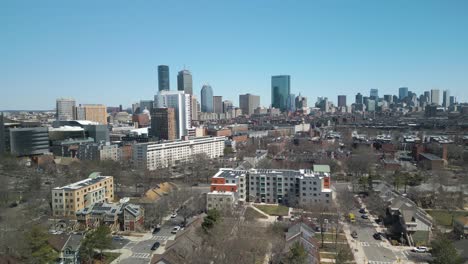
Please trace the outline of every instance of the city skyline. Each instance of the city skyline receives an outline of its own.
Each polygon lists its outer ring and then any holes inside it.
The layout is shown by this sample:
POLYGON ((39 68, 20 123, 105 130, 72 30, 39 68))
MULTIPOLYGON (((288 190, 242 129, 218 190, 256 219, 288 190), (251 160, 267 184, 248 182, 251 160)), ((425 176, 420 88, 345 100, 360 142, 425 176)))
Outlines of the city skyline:
POLYGON ((468 19, 463 13, 468 3, 460 1, 448 5, 434 1, 376 3, 371 1, 357 5, 343 1, 332 3, 313 3, 305 2, 285 6, 279 1, 270 1, 268 7, 241 2, 225 4, 208 1, 206 6, 193 3, 140 3, 129 6, 112 2, 94 3, 91 11, 86 2, 72 4, 51 1, 49 6, 32 2, 27 7, 15 2, 4 2, 0 11, 0 22, 10 26, 0 29, 3 36, 12 41, 4 41, 0 53, 4 59, 0 63, 0 86, 4 95, 0 99, 0 110, 31 109, 53 110, 56 97, 71 97, 82 103, 129 107, 132 103, 153 98, 158 88, 157 65, 169 65, 170 90, 177 90, 177 72, 187 68, 193 74, 193 94, 199 97, 202 84, 210 82, 216 95, 220 95, 238 105, 238 95, 248 93, 260 95, 263 107, 271 103, 270 76, 286 74, 291 76, 291 93, 305 95, 312 103, 319 96, 335 99, 338 94, 353 98, 359 91, 365 96, 371 88, 378 88, 380 95, 389 94, 398 95, 398 87, 406 87, 417 94, 434 89, 447 90, 461 101, 467 101, 468 95, 463 93, 468 82, 468 54, 464 48, 468 43, 468 36, 460 34, 468 23, 468 19), (179 42, 174 40, 181 35, 177 32, 186 32, 184 38, 195 41, 179 42), (284 31, 284 38, 273 41, 278 31, 284 31), (197 16, 207 8, 212 16, 203 17, 197 16), (155 17, 153 12, 157 8, 168 10, 155 17), (175 15, 185 17, 184 21, 169 19, 175 15), (281 13, 290 19, 276 20, 281 13), (187 28, 186 20, 191 21, 188 31, 180 31, 187 28), (231 20, 242 24, 233 26, 231 20), (18 91, 28 95, 19 97, 18 91))

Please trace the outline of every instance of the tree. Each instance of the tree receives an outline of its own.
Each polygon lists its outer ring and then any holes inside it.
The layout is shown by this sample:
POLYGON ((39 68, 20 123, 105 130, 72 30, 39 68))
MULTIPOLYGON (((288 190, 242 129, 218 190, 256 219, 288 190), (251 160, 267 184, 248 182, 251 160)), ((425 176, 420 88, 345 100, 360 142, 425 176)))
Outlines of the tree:
POLYGON ((294 264, 303 264, 307 263, 307 253, 304 247, 301 243, 297 242, 296 242, 291 246, 290 251, 287 257, 287 263, 294 264))
POLYGON ((213 228, 215 223, 219 221, 221 217, 221 216, 218 210, 214 209, 210 209, 212 210, 209 210, 207 216, 204 217, 204 220, 202 224, 202 228, 206 231, 213 228))
POLYGON ((343 246, 338 246, 336 250, 335 263, 336 264, 342 264, 349 263, 352 259, 353 261, 353 255, 349 247, 343 246))
POLYGON ((433 260, 432 263, 435 264, 459 264, 464 263, 462 259, 459 255, 457 251, 450 240, 446 236, 442 235, 438 235, 431 243, 433 260))
POLYGON ((102 259, 102 254, 103 250, 108 249, 112 247, 112 242, 111 231, 109 227, 104 225, 101 225, 96 229, 88 233, 85 237, 80 248, 80 256, 84 259, 88 260, 88 262, 91 262, 94 256, 95 250, 98 250, 102 259))
POLYGON ((29 248, 31 252, 30 259, 31 263, 38 264, 46 263, 50 263, 57 259, 58 255, 56 251, 48 244, 48 234, 41 227, 34 225, 31 229, 26 235, 28 243, 29 248))

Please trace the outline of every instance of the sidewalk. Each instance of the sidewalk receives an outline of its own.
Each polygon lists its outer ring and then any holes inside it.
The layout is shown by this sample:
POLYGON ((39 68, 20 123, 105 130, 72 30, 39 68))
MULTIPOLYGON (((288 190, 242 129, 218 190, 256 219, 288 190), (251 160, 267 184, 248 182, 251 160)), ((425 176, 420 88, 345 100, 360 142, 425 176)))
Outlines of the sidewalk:
POLYGON ((367 259, 364 253, 364 249, 360 243, 356 243, 356 240, 351 236, 351 232, 347 223, 345 222, 341 222, 346 238, 353 254, 355 260, 357 264, 367 264, 367 259))

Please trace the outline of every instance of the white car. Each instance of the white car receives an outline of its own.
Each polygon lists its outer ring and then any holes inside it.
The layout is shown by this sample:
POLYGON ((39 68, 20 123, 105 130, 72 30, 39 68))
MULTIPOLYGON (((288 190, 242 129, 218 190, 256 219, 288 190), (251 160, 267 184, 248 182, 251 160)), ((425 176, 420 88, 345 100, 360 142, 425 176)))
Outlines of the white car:
POLYGON ((178 213, 173 213, 172 215, 171 213, 171 218, 176 218, 177 214, 178 213))
POLYGON ((171 232, 172 234, 176 234, 181 228, 180 226, 175 226, 171 232))
POLYGON ((428 252, 428 248, 423 246, 418 246, 420 247, 416 247, 411 250, 414 252, 420 253, 424 253, 428 252))

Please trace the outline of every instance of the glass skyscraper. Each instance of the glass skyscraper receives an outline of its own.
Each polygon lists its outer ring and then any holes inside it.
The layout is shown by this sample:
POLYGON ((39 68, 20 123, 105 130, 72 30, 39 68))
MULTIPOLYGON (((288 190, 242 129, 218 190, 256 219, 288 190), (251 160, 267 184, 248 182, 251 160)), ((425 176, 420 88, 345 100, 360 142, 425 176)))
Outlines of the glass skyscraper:
POLYGON ((374 100, 377 100, 378 98, 378 89, 370 89, 370 98, 374 100))
POLYGON ((271 85, 271 103, 272 107, 278 108, 282 111, 286 111, 287 109, 288 103, 288 99, 290 95, 290 76, 288 75, 280 75, 276 76, 272 76, 271 85))
POLYGON ((407 97, 408 95, 408 88, 406 87, 403 87, 399 88, 399 99, 401 100, 407 97))
POLYGON ((169 73, 169 66, 165 65, 159 65, 158 68, 158 90, 161 91, 166 90, 166 91, 170 90, 169 73))
POLYGON ((179 91, 183 91, 187 94, 193 95, 193 89, 192 76, 190 72, 190 71, 183 69, 185 70, 179 71, 177 78, 177 83, 178 89, 179 91))
POLYGON ((213 111, 213 91, 211 86, 209 85, 203 85, 202 89, 201 90, 201 112, 207 112, 212 113, 213 111))

